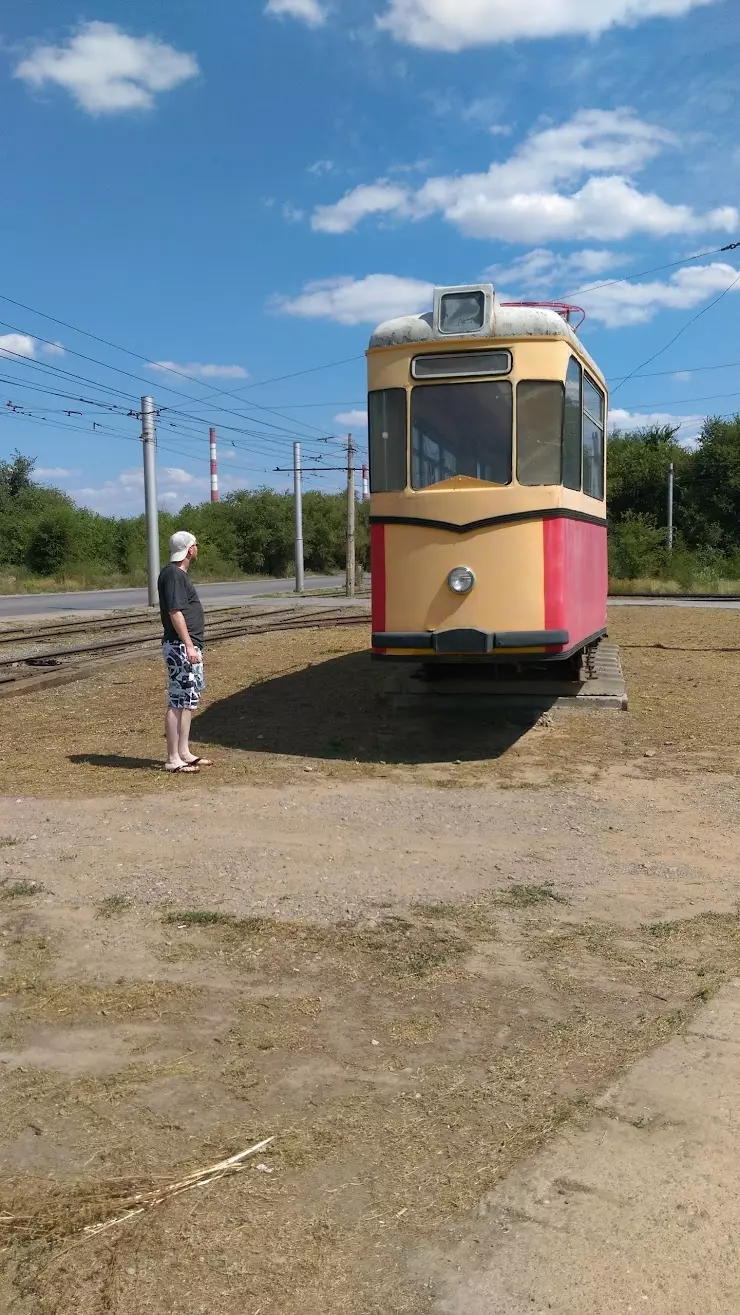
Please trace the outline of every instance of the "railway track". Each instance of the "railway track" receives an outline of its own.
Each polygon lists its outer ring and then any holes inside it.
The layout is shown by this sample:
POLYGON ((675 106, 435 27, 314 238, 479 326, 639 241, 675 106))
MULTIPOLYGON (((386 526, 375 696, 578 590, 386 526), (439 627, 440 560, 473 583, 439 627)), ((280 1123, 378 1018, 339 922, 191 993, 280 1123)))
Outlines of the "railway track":
MULTIPOLYGON (((42 639, 71 635, 134 628, 148 627, 154 631, 159 624, 158 613, 142 614, 139 609, 94 617, 63 621, 45 626, 24 625, 0 630, 0 648, 13 643, 35 643, 42 639)), ((255 618, 296 611, 289 605, 285 607, 275 606, 259 610, 231 605, 206 609, 206 618, 209 623, 232 618, 240 619, 248 615, 255 618)))
MULTIPOLYGON (((34 631, 27 627, 16 631, 12 639, 6 631, 0 638, 0 642, 35 646, 39 639, 71 635, 106 632, 113 627, 124 633, 82 644, 48 648, 26 653, 15 652, 0 658, 0 694, 27 692, 50 685, 66 683, 87 676, 101 664, 156 652, 161 643, 161 626, 151 618, 138 615, 116 620, 86 621, 34 631)), ((319 609, 308 612, 287 607, 245 614, 233 608, 213 609, 207 613, 208 627, 208 646, 230 639, 284 631, 369 625, 369 616, 365 610, 347 613, 347 609, 319 609)))

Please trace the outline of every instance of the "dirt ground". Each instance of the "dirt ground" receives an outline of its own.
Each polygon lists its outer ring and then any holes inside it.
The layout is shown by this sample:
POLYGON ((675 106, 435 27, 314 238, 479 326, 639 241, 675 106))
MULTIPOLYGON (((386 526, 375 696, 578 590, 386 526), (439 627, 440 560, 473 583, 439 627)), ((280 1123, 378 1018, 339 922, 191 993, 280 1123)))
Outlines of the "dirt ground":
POLYGON ((615 608, 613 635, 623 647, 631 712, 556 716, 553 727, 398 724, 376 697, 384 674, 360 652, 367 636, 340 631, 255 638, 215 647, 210 660, 211 701, 198 721, 199 744, 212 750, 218 765, 195 780, 172 780, 159 773, 161 692, 157 667, 140 660, 62 690, 4 702, 0 814, 0 1310, 17 1315, 314 1315, 423 1315, 440 1307, 441 1292, 420 1261, 430 1245, 452 1257, 462 1235, 474 1240, 476 1209, 485 1194, 559 1127, 589 1119, 593 1101, 632 1061, 684 1026, 694 1010, 740 969, 736 866, 740 832, 735 710, 740 621, 735 613, 615 608), (83 1227, 115 1218, 130 1198, 270 1137, 276 1140, 241 1173, 189 1192, 93 1237, 83 1227))
MULTIPOLYGON (((740 765, 740 747, 733 712, 740 702, 740 611, 619 606, 610 614, 610 637, 620 644, 630 697, 628 714, 560 716, 546 734, 521 724, 490 724, 457 716, 429 720, 395 715, 381 697, 390 668, 370 661, 365 627, 248 637, 218 644, 207 655, 208 692, 203 710, 194 722, 194 744, 218 758, 207 785, 304 783, 306 771, 333 780, 377 778, 442 785, 546 785, 598 780, 604 769, 617 762, 643 776, 686 774, 698 770, 736 773, 740 765)), ((137 658, 70 686, 2 701, 3 752, 0 758, 0 793, 57 796, 188 790, 193 782, 163 776, 162 674, 157 660, 137 658)))

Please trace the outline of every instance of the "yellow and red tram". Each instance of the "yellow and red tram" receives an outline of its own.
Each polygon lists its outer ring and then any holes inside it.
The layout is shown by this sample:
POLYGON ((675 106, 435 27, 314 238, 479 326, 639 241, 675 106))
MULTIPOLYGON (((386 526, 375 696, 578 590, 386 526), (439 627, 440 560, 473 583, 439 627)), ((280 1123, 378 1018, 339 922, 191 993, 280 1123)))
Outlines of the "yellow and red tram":
POLYGON ((422 662, 561 661, 576 656, 605 635, 608 573, 605 490, 606 382, 570 324, 572 308, 545 304, 501 304, 489 284, 435 290, 433 312, 390 320, 374 330, 368 351, 372 610, 372 653, 379 658, 422 662))

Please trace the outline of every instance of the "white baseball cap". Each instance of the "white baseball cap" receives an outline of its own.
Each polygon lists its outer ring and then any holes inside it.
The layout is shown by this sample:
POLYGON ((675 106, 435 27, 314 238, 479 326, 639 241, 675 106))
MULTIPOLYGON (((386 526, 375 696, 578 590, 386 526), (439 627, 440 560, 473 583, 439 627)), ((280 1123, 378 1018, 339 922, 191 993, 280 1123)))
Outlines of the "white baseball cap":
POLYGON ((179 562, 184 560, 189 550, 197 541, 195 536, 189 532, 182 530, 174 533, 169 540, 170 562, 179 562))

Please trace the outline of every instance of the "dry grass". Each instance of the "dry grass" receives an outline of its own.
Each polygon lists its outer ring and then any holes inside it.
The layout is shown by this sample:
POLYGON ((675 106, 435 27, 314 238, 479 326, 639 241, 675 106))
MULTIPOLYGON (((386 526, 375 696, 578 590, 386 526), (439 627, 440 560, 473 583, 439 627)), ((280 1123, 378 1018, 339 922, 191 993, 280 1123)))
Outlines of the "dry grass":
MULTIPOLYGON (((12 924, 0 994, 3 1064, 0 1210, 26 1221, 0 1256, 0 1309, 23 1315, 141 1315, 425 1315, 436 1294, 410 1281, 407 1261, 466 1216, 489 1188, 566 1121, 587 1115, 591 1100, 630 1063, 673 1032, 740 967, 740 917, 713 915, 633 929, 577 921, 555 886, 514 884, 467 906, 420 903, 408 916, 335 926, 230 916, 217 909, 172 908, 157 916, 115 894, 90 913, 90 936, 132 950, 147 936, 151 981, 92 981, 82 944, 74 966, 47 895, 42 929, 36 901, 10 898, 2 907, 12 924), (269 1134, 278 1138, 268 1167, 169 1202, 117 1236, 82 1238, 83 1223, 105 1217, 133 1193, 156 1187, 269 1134)), ((414 731, 378 700, 385 670, 368 662, 362 632, 306 632, 233 641, 210 654, 210 703, 198 722, 202 743, 217 760, 207 785, 375 776, 445 785, 593 780, 610 763, 639 774, 737 771, 740 760, 732 717, 740 682, 740 616, 732 611, 618 608, 611 618, 630 686, 631 713, 574 715, 530 732, 443 722, 414 731)), ((152 770, 161 757, 161 674, 156 664, 138 659, 78 685, 5 703, 0 791, 64 795, 201 788, 152 770)))
POLYGON ((556 716, 553 727, 494 724, 459 717, 416 720, 410 736, 408 716, 393 714, 381 695, 389 669, 369 661, 365 629, 300 632, 249 637, 218 645, 209 653, 207 704, 195 723, 196 743, 217 760, 214 768, 196 779, 167 777, 162 770, 162 674, 157 661, 135 659, 77 684, 6 701, 3 710, 6 750, 0 762, 0 792, 64 796, 199 789, 201 778, 211 786, 236 783, 297 784, 323 777, 346 779, 381 777, 446 786, 493 783, 542 785, 595 780, 605 767, 619 761, 636 774, 660 775, 705 770, 738 773, 740 749, 732 720, 723 711, 740 699, 740 612, 703 609, 618 607, 610 615, 610 636, 620 644, 630 697, 630 712, 556 716))

